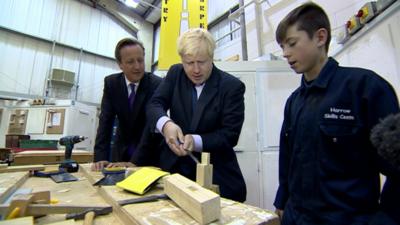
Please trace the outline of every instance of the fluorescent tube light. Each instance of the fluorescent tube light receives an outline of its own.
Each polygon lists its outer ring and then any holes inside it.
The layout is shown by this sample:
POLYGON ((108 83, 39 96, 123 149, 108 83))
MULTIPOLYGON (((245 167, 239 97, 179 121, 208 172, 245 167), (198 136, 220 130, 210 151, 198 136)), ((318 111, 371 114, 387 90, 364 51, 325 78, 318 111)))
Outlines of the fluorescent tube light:
POLYGON ((139 3, 133 0, 125 0, 125 2, 124 3, 128 6, 134 8, 136 8, 137 7, 139 3))

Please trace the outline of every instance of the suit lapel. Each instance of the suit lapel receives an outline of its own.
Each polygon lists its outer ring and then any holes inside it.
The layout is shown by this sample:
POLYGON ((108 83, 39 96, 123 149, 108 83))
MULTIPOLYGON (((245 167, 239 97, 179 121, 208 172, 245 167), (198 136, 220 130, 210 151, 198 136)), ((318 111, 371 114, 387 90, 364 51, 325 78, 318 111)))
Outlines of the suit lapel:
MULTIPOLYGON (((120 100, 122 105, 122 112, 128 112, 129 111, 128 96, 128 92, 126 83, 124 74, 122 73, 121 72, 120 81, 120 86, 118 87, 123 87, 120 90, 121 96, 120 100)), ((125 113, 125 116, 129 116, 127 115, 129 114, 125 113)))
POLYGON ((212 73, 209 78, 206 82, 204 87, 199 98, 194 111, 193 114, 191 123, 190 128, 191 131, 195 132, 199 124, 201 118, 203 114, 206 107, 209 103, 216 95, 218 91, 218 86, 220 74, 214 65, 213 67, 212 73))
POLYGON ((182 81, 183 88, 180 88, 180 95, 182 98, 183 107, 182 108, 184 111, 184 115, 186 116, 187 126, 190 125, 190 122, 192 118, 192 91, 193 85, 191 81, 187 78, 187 76, 183 70, 184 75, 184 79, 182 79, 183 83, 182 81))

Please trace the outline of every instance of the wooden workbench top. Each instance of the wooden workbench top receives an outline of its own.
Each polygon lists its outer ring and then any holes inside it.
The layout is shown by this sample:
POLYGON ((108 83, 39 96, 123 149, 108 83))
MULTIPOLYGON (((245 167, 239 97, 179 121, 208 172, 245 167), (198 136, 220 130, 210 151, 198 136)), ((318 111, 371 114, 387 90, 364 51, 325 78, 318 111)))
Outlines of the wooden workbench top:
MULTIPOLYGON (((51 195, 51 199, 57 199, 59 204, 87 205, 100 206, 104 206, 109 205, 97 192, 96 188, 91 185, 83 174, 78 172, 73 174, 75 177, 79 178, 79 181, 72 182, 56 183, 49 178, 29 177, 27 176, 28 172, 14 172, 12 173, 0 173, 0 197, 5 195, 5 192, 13 186, 18 186, 15 182, 22 183, 18 189, 21 190, 34 192, 43 191, 50 191, 51 195)), ((110 215, 100 216, 95 218, 95 225, 123 225, 122 221, 113 213, 109 214, 110 215)), ((65 215, 61 214, 54 214, 41 217, 35 219, 35 224, 49 224, 55 222, 65 221, 65 215)), ((72 224, 82 224, 82 220, 77 220, 72 224)))
MULTIPOLYGON (((118 213, 124 215, 119 217, 121 217, 123 221, 138 224, 153 224, 157 225, 172 224, 176 225, 197 224, 197 222, 185 212, 181 209, 171 200, 157 200, 159 201, 128 205, 121 207, 118 213)), ((221 219, 212 224, 241 224, 245 225, 258 224, 274 225, 279 224, 277 216, 271 212, 259 208, 222 198, 221 201, 221 219)), ((105 186, 99 189, 99 192, 109 204, 116 206, 116 201, 134 198, 143 197, 123 190, 115 186, 105 186)), ((89 163, 80 167, 83 173, 87 174, 88 180, 93 183, 102 177, 101 173, 91 171, 89 163)), ((161 187, 153 187, 146 195, 150 195, 164 193, 161 187)))
MULTIPOLYGON (((92 184, 103 176, 100 172, 91 172, 89 164, 81 164, 79 173, 72 173, 80 180, 74 182, 56 183, 48 178, 42 178, 32 177, 26 178, 21 187, 22 188, 31 188, 33 192, 51 190, 51 198, 57 198, 61 204, 104 205, 113 205, 113 213, 103 216, 96 217, 94 221, 94 225, 127 224, 148 224, 161 225, 172 224, 176 225, 199 224, 181 209, 171 200, 160 200, 152 202, 127 205, 120 207, 116 202, 120 200, 143 197, 123 190, 115 186, 111 186, 93 187, 92 184)), ((275 214, 265 210, 225 199, 221 199, 221 219, 212 224, 241 224, 245 225, 258 224, 275 225, 279 224, 278 220, 275 214)), ((35 220, 35 224, 47 224, 51 222, 61 221, 65 219, 65 215, 49 215, 35 220)), ((0 198, 2 187, 7 187, 4 184, 5 180, 9 180, 13 173, 0 174, 0 198)), ((158 194, 163 192, 162 188, 158 187, 153 187, 146 195, 158 194)), ((82 220, 76 222, 76 224, 82 224, 82 220)), ((22 178, 25 174, 17 174, 22 178)))

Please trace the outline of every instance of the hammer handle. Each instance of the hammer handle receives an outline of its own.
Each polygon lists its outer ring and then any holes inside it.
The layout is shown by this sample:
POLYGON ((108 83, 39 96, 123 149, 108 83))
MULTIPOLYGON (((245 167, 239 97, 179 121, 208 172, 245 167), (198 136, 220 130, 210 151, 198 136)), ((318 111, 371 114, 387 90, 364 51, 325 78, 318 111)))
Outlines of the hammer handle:
POLYGON ((93 223, 94 218, 95 214, 93 211, 91 211, 87 213, 86 212, 84 220, 83 225, 92 225, 93 223))

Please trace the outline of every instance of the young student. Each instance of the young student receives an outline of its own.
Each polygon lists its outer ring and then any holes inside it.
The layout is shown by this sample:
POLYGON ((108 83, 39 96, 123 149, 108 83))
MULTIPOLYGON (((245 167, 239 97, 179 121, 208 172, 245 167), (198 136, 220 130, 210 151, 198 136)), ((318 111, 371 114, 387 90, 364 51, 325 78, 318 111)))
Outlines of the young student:
POLYGON ((399 111, 398 100, 391 85, 372 71, 359 68, 341 67, 336 60, 327 56, 331 33, 330 25, 327 15, 321 7, 311 2, 302 5, 290 12, 280 23, 276 32, 276 37, 291 68, 297 73, 303 74, 300 86, 291 94, 286 103, 280 141, 279 170, 279 186, 274 204, 282 220, 283 225, 290 224, 357 225, 366 224, 379 209, 380 184, 379 171, 387 175, 392 173, 383 170, 384 166, 369 139, 369 135, 373 126, 386 116, 399 111))

